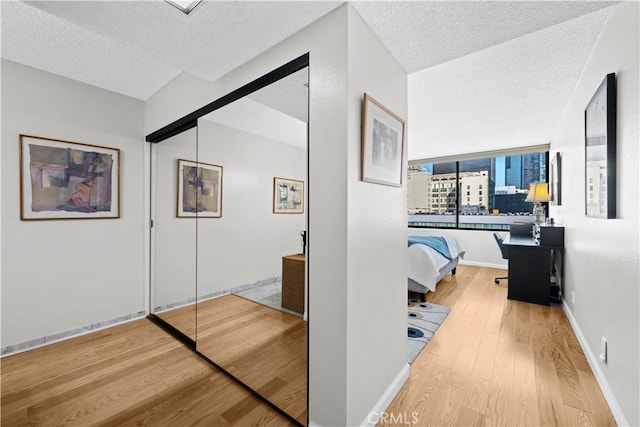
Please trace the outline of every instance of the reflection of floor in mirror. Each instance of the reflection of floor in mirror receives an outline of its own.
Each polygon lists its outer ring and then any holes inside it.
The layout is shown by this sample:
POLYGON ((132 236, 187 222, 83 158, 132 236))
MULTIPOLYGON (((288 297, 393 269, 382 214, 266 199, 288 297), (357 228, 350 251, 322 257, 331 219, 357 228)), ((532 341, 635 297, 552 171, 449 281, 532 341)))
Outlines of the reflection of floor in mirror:
POLYGON ((0 424, 9 426, 26 425, 153 425, 229 425, 234 426, 265 425, 282 426, 291 424, 283 416, 147 319, 141 319, 10 356, 1 358, 2 408, 0 424))
POLYGON ((289 310, 281 306, 282 296, 282 290, 281 281, 257 286, 233 293, 266 305, 300 317, 303 316, 299 313, 289 310))
POLYGON ((188 337, 195 341, 196 339, 196 304, 189 304, 184 306, 160 312, 153 313, 158 317, 165 321, 188 337))
POLYGON ((199 303, 197 313, 198 318, 197 349, 201 353, 248 385, 283 410, 302 423, 306 423, 307 385, 307 323, 298 316, 289 314, 233 294, 199 303))

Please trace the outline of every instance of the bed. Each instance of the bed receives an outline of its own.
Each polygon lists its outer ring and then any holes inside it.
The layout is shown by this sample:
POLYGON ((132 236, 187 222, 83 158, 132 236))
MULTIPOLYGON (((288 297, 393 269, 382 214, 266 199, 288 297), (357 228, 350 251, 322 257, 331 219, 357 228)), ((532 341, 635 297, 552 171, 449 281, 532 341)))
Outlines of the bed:
POLYGON ((449 273, 454 274, 459 261, 464 257, 465 252, 457 240, 450 235, 430 233, 419 234, 414 232, 408 236, 408 289, 413 292, 420 293, 423 300, 427 291, 436 291, 436 284, 449 273))

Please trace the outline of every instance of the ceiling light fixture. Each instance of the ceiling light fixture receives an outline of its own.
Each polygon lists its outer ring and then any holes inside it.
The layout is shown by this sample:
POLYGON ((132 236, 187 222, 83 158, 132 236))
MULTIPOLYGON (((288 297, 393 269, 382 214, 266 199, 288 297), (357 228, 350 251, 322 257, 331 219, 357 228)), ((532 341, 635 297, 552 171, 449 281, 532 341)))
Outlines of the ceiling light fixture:
POLYGON ((202 1, 200 0, 164 0, 167 2, 178 9, 186 14, 188 14, 202 1))

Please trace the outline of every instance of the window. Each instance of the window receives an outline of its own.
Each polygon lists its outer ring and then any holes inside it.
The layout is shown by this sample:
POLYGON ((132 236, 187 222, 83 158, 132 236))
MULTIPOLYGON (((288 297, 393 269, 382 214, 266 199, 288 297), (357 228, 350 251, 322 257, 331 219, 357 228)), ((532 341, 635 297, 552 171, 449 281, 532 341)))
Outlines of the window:
POLYGON ((547 166, 548 158, 548 151, 538 151, 504 155, 467 160, 470 156, 462 160, 437 163, 410 164, 408 175, 408 223, 410 227, 422 227, 501 230, 508 230, 510 224, 533 221, 532 211, 533 203, 525 202, 530 182, 547 182, 548 176, 547 166), (428 191, 434 181, 442 186, 438 194, 428 191))

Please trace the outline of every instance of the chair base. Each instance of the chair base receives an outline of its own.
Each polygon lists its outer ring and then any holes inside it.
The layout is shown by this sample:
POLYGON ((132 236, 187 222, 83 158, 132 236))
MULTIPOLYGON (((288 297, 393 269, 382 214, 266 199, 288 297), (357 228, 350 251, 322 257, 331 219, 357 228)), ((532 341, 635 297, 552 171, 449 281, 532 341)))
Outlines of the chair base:
POLYGON ((505 280, 509 278, 507 277, 497 277, 494 279, 494 283, 499 286, 500 280, 505 280))

